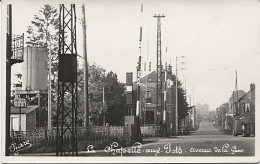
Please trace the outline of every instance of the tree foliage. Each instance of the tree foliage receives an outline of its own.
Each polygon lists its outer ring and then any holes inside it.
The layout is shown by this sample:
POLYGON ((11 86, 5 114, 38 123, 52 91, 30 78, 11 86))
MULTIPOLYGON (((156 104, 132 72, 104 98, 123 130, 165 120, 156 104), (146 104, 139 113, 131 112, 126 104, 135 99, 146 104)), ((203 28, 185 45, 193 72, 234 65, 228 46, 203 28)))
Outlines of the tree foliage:
POLYGON ((56 8, 52 6, 47 4, 48 5, 45 5, 39 9, 37 14, 34 14, 34 18, 31 22, 32 25, 27 27, 27 32, 29 41, 26 42, 26 44, 34 46, 48 46, 49 42, 51 42, 56 50, 58 46, 58 34, 59 24, 58 13, 56 8))
MULTIPOLYGON (((105 70, 101 67, 94 63, 89 66, 89 79, 88 83, 89 89, 89 100, 90 120, 90 124, 95 125, 103 125, 104 114, 105 116, 105 122, 111 125, 123 125, 124 107, 124 85, 118 81, 116 73, 114 73, 111 71, 106 74, 105 70), (104 89, 104 94, 105 102, 103 105, 103 87, 104 89)), ((79 69, 78 74, 78 86, 79 102, 78 106, 79 114, 79 118, 83 119, 84 115, 84 97, 79 95, 83 95, 84 90, 83 77, 83 69, 79 69)))
POLYGON ((124 120, 124 106, 125 102, 124 89, 124 85, 118 81, 117 76, 117 74, 110 71, 103 80, 103 82, 105 85, 105 98, 107 106, 107 108, 105 112, 106 117, 106 121, 111 125, 122 125, 124 120))
MULTIPOLYGON (((186 118, 184 117, 188 115, 188 109, 189 103, 188 105, 187 100, 186 98, 184 88, 183 90, 182 85, 180 81, 178 80, 177 79, 178 85, 177 84, 178 88, 178 114, 180 118, 186 118)), ((170 77, 169 75, 170 80, 175 81, 176 81, 176 77, 173 73, 170 77)))

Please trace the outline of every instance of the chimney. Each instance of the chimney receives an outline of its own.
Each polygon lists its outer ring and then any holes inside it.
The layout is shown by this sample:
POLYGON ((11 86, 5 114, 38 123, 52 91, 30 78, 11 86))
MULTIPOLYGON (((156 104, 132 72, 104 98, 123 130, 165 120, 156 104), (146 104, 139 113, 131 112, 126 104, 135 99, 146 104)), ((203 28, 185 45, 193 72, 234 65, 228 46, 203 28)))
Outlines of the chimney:
POLYGON ((168 65, 168 70, 167 70, 171 75, 172 73, 172 66, 170 65, 168 65))
POLYGON ((252 111, 255 111, 255 85, 256 84, 252 83, 250 85, 250 95, 251 93, 250 97, 251 95, 252 107, 252 111))
POLYGON ((253 83, 251 83, 250 86, 250 91, 254 89, 255 88, 255 84, 253 83))

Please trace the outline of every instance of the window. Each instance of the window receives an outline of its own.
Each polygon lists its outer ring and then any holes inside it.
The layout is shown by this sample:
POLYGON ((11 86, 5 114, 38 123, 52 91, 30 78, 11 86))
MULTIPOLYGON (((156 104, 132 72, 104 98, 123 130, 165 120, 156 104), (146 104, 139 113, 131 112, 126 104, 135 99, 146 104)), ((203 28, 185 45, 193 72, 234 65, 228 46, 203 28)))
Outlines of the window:
POLYGON ((154 115, 154 111, 146 111, 146 124, 154 124, 155 123, 154 120, 155 122, 154 115))
POLYGON ((146 103, 151 103, 151 91, 147 91, 146 103))
POLYGON ((244 112, 246 113, 250 112, 250 104, 251 103, 247 102, 245 103, 244 104, 244 112))

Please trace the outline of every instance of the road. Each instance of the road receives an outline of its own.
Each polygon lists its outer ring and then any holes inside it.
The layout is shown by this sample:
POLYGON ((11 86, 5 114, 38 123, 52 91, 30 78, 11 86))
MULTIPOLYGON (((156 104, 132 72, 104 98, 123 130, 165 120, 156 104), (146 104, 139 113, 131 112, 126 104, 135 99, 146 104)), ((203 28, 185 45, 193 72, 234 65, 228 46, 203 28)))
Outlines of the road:
POLYGON ((217 129, 210 123, 206 120, 203 120, 200 124, 200 128, 196 131, 187 136, 179 136, 176 138, 159 138, 152 140, 152 142, 144 144, 136 144, 135 146, 126 148, 108 146, 106 151, 101 151, 89 153, 90 152, 81 152, 80 155, 87 156, 254 156, 255 150, 255 137, 245 137, 239 136, 235 137, 230 135, 227 135, 217 129))
MULTIPOLYGON (((179 136, 176 138, 154 138, 144 139, 144 142, 140 143, 136 143, 132 146, 125 148, 123 148, 115 143, 107 146, 105 149, 96 151, 91 149, 84 151, 79 151, 79 156, 254 156, 255 152, 255 137, 248 137, 236 136, 227 135, 217 129, 210 123, 206 120, 203 120, 200 124, 199 130, 193 132, 187 136, 179 136)), ((34 154, 22 154, 29 156, 55 156, 55 153, 36 153, 34 154)))

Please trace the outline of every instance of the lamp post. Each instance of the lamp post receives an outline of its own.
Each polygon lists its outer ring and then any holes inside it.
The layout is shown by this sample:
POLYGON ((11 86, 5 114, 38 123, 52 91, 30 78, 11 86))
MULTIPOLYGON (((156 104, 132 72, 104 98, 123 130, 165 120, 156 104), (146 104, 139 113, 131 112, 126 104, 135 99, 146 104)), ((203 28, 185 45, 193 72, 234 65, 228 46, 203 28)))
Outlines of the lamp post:
MULTIPOLYGON (((186 59, 185 58, 185 56, 181 56, 181 57, 176 56, 176 97, 175 95, 176 99, 176 103, 175 107, 176 105, 175 110, 176 108, 175 113, 175 126, 176 124, 175 131, 176 129, 175 133, 177 134, 175 134, 177 137, 178 133, 178 58, 186 59)), ((181 64, 183 64, 186 62, 181 62, 181 64)), ((184 69, 183 67, 182 69, 184 69)))

